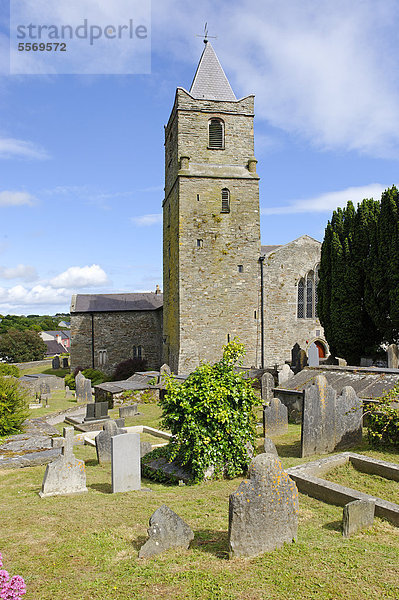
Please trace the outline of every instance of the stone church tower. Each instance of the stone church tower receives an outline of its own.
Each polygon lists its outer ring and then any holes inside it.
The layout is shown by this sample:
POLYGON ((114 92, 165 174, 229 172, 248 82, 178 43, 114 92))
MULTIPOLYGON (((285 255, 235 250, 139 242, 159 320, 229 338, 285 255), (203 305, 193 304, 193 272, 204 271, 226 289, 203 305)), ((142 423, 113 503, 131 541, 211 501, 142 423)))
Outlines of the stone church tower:
POLYGON ((189 373, 203 360, 212 362, 221 358, 222 346, 237 336, 248 350, 243 364, 250 366, 259 363, 259 268, 260 245, 259 182, 254 155, 254 95, 237 100, 210 42, 206 43, 189 93, 183 88, 177 88, 174 105, 165 132, 165 198, 163 206, 164 313, 163 336, 163 360, 168 363, 175 373, 189 373))

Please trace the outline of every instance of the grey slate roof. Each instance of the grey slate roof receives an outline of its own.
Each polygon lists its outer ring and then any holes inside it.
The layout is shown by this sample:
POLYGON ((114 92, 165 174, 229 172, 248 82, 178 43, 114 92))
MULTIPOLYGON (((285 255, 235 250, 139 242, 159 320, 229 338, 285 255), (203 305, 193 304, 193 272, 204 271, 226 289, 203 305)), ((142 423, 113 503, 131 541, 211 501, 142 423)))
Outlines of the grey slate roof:
POLYGON ((46 351, 47 356, 52 356, 52 355, 65 353, 66 351, 65 347, 60 344, 55 340, 50 340, 48 341, 44 341, 47 347, 47 353, 46 351))
POLYGON ((223 101, 238 101, 225 74, 214 50, 210 42, 207 42, 202 55, 192 84, 190 90, 190 94, 196 99, 203 99, 223 101))
POLYGON ((310 387, 318 375, 324 375, 331 386, 340 394, 345 386, 349 386, 353 387, 359 397, 364 399, 368 398, 372 399, 380 397, 394 387, 399 379, 399 370, 389 369, 346 367, 325 366, 317 368, 306 368, 301 371, 277 388, 295 391, 301 391, 310 387))
POLYGON ((72 300, 71 311, 75 313, 80 312, 105 312, 128 311, 134 311, 157 310, 163 306, 163 294, 150 293, 135 293, 113 294, 79 294, 72 300))
POLYGON ((281 247, 281 245, 262 245, 261 248, 261 253, 263 254, 267 254, 281 247))

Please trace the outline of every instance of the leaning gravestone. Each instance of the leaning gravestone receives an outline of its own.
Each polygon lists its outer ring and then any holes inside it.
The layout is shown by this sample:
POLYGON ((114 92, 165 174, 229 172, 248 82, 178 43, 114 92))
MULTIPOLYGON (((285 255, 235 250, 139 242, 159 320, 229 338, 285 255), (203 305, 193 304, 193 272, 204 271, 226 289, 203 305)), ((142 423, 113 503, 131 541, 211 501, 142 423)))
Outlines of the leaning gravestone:
POLYGON ((153 514, 150 518, 148 532, 149 538, 141 548, 139 552, 139 558, 148 557, 159 554, 170 548, 182 547, 188 549, 190 543, 194 538, 194 533, 184 520, 168 507, 164 504, 158 509, 153 514))
POLYGON ((308 365, 311 367, 315 367, 319 366, 319 352, 318 348, 315 343, 313 343, 309 346, 308 351, 308 365))
POLYGON ((141 474, 140 435, 135 433, 129 433, 122 435, 117 435, 111 438, 111 453, 112 475, 112 493, 132 491, 141 489, 141 474))
POLYGON ((276 457, 270 454, 259 454, 251 463, 249 469, 249 480, 244 480, 236 491, 230 495, 229 504, 229 557, 252 557, 281 547, 285 542, 290 543, 296 538, 298 523, 298 493, 296 485, 282 468, 280 460, 276 457))
POLYGON ((126 406, 121 406, 119 409, 119 414, 120 418, 126 418, 136 416, 139 414, 138 411, 138 405, 139 404, 135 403, 134 404, 126 406))
POLYGON ((367 528, 372 526, 374 521, 375 507, 375 501, 371 500, 355 500, 345 505, 343 511, 343 537, 349 537, 362 529, 367 528))
POLYGON ((270 405, 264 407, 264 416, 263 420, 264 426, 264 435, 274 436, 281 435, 288 431, 288 409, 279 399, 273 398, 270 403, 270 405))
POLYGON ((294 374, 288 364, 284 364, 282 368, 279 372, 278 377, 279 385, 281 385, 287 381, 294 376, 294 374))
POLYGON ((346 448, 356 445, 362 441, 362 402, 356 395, 355 391, 350 387, 343 388, 341 395, 337 397, 336 392, 328 383, 324 375, 316 376, 314 384, 305 390, 302 418, 301 451, 302 457, 333 452, 338 449, 346 448))
POLYGON ((389 345, 387 350, 388 368, 394 369, 398 369, 399 365, 399 349, 397 345, 396 344, 393 344, 389 345))
POLYGON ((103 430, 96 436, 95 441, 96 447, 97 457, 99 464, 111 463, 111 437, 118 435, 125 434, 126 430, 118 428, 116 422, 110 419, 104 423, 103 430))
POLYGON ((83 402, 85 397, 84 388, 85 383, 86 379, 82 373, 80 370, 75 378, 75 382, 76 398, 77 402, 83 402))
POLYGON ((52 496, 87 492, 86 483, 86 475, 84 462, 76 459, 73 453, 74 427, 67 427, 63 429, 63 438, 55 438, 53 441, 53 447, 60 447, 62 444, 62 454, 52 462, 47 465, 42 485, 42 489, 39 494, 41 498, 52 496))
POLYGON ((55 356, 52 360, 52 369, 60 369, 60 360, 59 356, 55 356))
POLYGON ((263 402, 269 402, 273 397, 273 388, 275 387, 274 376, 267 372, 262 375, 261 380, 261 395, 263 402))

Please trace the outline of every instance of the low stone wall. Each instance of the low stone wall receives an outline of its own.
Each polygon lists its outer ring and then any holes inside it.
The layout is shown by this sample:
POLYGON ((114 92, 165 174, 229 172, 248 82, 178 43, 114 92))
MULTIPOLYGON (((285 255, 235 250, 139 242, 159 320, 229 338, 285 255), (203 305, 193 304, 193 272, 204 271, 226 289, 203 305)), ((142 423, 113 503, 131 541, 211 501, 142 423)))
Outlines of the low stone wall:
POLYGON ((37 368, 48 366, 50 369, 52 365, 52 359, 43 359, 45 360, 20 363, 14 363, 12 364, 22 371, 27 369, 39 367, 37 368))

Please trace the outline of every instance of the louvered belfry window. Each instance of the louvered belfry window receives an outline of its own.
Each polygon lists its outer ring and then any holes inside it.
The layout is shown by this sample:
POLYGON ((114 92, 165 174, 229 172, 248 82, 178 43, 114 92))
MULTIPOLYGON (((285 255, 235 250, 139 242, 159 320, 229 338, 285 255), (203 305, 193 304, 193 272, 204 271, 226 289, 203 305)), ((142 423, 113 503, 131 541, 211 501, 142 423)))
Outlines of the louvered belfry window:
POLYGON ((229 213, 230 211, 230 193, 228 189, 226 188, 225 187, 222 191, 222 207, 221 212, 224 213, 229 213))
POLYGON ((224 149, 224 124, 222 120, 214 118, 209 121, 209 148, 216 149, 224 149))

